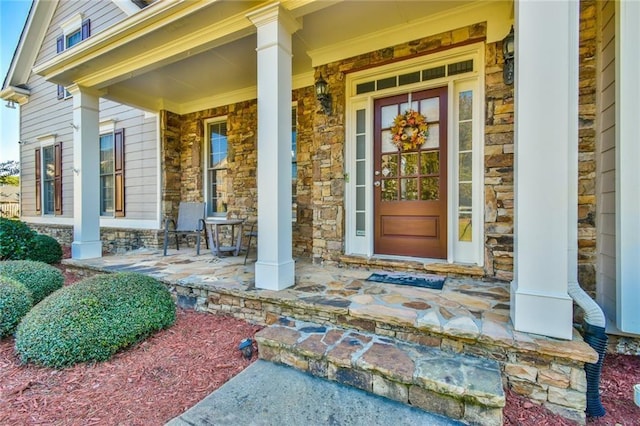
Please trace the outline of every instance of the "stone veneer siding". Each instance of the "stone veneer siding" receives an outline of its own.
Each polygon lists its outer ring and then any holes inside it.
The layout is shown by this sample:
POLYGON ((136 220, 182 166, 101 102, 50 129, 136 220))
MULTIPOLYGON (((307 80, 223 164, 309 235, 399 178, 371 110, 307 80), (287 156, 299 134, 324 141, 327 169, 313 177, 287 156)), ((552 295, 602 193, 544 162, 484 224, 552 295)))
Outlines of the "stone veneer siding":
MULTIPOLYGON (((103 227, 99 230, 102 243, 102 249, 104 254, 122 254, 128 251, 143 248, 161 248, 163 243, 163 232, 156 230, 146 230, 122 228, 107 228, 103 227)), ((30 228, 39 233, 48 235, 54 238, 63 246, 70 246, 73 241, 73 226, 41 224, 28 224, 30 228)))
POLYGON ((579 73, 579 155, 578 198, 578 279, 581 286, 594 298, 596 293, 596 275, 595 270, 597 261, 596 240, 596 179, 596 129, 597 57, 597 2, 593 0, 581 0, 580 5, 579 73))
MULTIPOLYGON (((345 216, 344 177, 345 111, 346 99, 345 74, 466 44, 483 41, 486 35, 486 23, 479 23, 443 33, 324 65, 317 69, 328 81, 333 100, 333 110, 328 116, 319 111, 311 87, 294 90, 293 98, 298 110, 298 139, 297 220, 293 228, 293 256, 312 257, 314 262, 341 262, 344 251, 345 216)), ((162 112, 163 215, 176 214, 179 201, 198 201, 203 200, 205 139, 204 119, 227 116, 230 193, 228 199, 229 216, 257 220, 256 162, 257 108, 254 100, 180 116, 166 111, 162 112)), ((484 163, 485 209, 484 225, 485 239, 485 276, 508 281, 513 279, 514 179, 514 125, 513 86, 505 86, 502 80, 503 59, 501 42, 485 44, 485 159, 484 163)), ((595 130, 595 81, 596 23, 595 0, 581 1, 580 64, 579 214, 579 281, 587 290, 593 292, 595 288, 595 130)))
MULTIPOLYGON (((245 218, 249 221, 257 221, 257 100, 251 100, 230 105, 196 112, 180 116, 166 111, 162 116, 162 127, 168 131, 162 133, 163 143, 168 142, 168 148, 164 148, 163 161, 175 173, 165 172, 163 183, 163 194, 171 195, 171 199, 163 198, 163 214, 177 216, 179 201, 204 201, 204 173, 205 157, 207 152, 205 120, 226 116, 228 148, 228 180, 227 211, 229 217, 245 218)), ((311 206, 313 177, 311 173, 313 125, 312 116, 315 112, 315 100, 312 87, 294 90, 293 98, 297 111, 298 128, 297 145, 298 174, 296 184, 297 218, 293 225, 293 256, 310 257, 313 211, 311 206)))

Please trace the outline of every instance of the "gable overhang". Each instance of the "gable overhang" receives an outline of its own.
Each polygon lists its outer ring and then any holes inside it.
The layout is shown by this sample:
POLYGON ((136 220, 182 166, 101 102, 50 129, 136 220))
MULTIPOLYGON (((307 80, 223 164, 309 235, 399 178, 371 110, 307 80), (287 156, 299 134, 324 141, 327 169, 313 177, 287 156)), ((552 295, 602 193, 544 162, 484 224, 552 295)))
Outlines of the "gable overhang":
POLYGON ((58 4, 58 0, 52 0, 50 1, 34 1, 31 6, 15 52, 13 56, 2 86, 0 93, 0 98, 4 100, 16 102, 22 104, 27 103, 30 93, 26 86, 38 53, 39 49, 43 42, 45 35, 58 4))
POLYGON ((513 1, 433 1, 417 2, 398 0, 365 3, 357 1, 321 0, 242 1, 204 0, 161 0, 45 62, 36 65, 33 71, 51 82, 65 86, 73 84, 99 92, 102 97, 150 111, 168 110, 181 114, 257 98, 256 26, 246 17, 269 4, 278 4, 300 23, 302 29, 293 34, 293 89, 313 85, 314 67, 333 61, 461 27, 471 23, 488 22, 488 41, 500 40, 508 31, 513 9, 513 1))

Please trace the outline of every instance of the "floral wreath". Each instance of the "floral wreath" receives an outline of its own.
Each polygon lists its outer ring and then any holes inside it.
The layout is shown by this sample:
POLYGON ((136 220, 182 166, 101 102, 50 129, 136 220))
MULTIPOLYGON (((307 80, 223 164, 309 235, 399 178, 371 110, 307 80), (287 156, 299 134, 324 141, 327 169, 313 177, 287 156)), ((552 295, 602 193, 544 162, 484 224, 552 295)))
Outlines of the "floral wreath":
POLYGON ((423 145, 428 135, 428 127, 425 117, 415 110, 409 109, 404 114, 400 114, 395 117, 391 130, 392 140, 393 144, 397 146, 399 150, 409 150, 416 149, 423 145))

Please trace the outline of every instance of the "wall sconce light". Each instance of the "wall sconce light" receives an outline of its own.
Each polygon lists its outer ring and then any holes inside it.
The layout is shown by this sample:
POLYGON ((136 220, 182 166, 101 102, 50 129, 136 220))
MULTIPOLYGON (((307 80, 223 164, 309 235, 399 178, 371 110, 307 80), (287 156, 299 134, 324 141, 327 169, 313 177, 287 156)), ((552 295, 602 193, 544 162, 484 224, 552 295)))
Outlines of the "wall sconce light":
POLYGON ((16 102, 12 100, 8 100, 6 104, 6 107, 12 109, 16 109, 15 103, 16 102))
POLYGON ((502 44, 504 62, 503 73, 503 80, 506 85, 512 85, 514 82, 515 65, 514 62, 515 46, 514 35, 514 29, 512 24, 510 32, 507 35, 503 40, 503 46, 502 44))
POLYGON ((325 114, 328 115, 331 113, 332 107, 332 101, 331 96, 328 92, 328 85, 321 73, 318 80, 316 80, 315 85, 316 98, 320 103, 322 107, 325 114))

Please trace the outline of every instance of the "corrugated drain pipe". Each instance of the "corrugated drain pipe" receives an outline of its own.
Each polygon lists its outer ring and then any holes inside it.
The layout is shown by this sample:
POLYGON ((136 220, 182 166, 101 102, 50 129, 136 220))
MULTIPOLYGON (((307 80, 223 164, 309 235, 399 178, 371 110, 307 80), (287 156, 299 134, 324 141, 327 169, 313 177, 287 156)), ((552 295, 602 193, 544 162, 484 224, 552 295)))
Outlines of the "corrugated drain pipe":
POLYGON ((585 367, 587 379, 587 403, 586 414, 590 417, 600 417, 604 416, 606 412, 601 403, 599 389, 602 365, 606 351, 607 342, 608 338, 605 332, 606 320, 603 312, 599 305, 581 288, 577 282, 570 282, 568 286, 568 293, 579 306, 585 311, 584 323, 584 339, 599 355, 597 362, 592 364, 586 362, 585 367))

